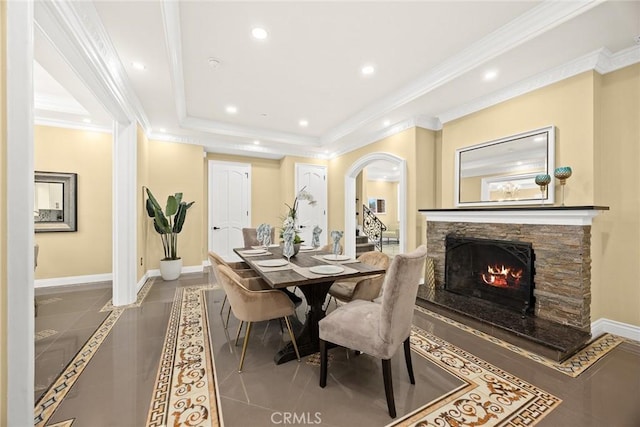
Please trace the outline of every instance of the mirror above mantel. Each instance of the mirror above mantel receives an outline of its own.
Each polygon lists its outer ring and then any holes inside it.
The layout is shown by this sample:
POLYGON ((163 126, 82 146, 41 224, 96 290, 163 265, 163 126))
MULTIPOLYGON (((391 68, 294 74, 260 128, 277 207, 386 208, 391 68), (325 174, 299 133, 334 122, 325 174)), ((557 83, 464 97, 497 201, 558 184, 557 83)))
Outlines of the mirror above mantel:
POLYGON ((541 174, 551 174, 554 169, 555 139, 555 126, 549 126, 458 149, 455 156, 455 206, 460 207, 540 204, 554 205, 554 186, 549 184, 544 194, 535 183, 535 176, 541 174))

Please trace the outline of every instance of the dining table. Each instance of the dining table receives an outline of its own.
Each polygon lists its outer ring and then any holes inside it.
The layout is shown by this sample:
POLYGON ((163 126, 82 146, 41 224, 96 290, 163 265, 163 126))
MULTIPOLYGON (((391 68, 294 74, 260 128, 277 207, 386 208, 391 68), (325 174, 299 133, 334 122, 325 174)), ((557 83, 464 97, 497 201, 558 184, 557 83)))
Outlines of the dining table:
MULTIPOLYGON (((282 253, 282 246, 274 245, 267 247, 237 248, 233 251, 245 262, 267 283, 275 289, 297 286, 304 295, 308 309, 303 327, 296 336, 297 345, 301 357, 319 352, 319 342, 318 323, 325 315, 324 303, 330 287, 337 280, 384 274, 385 269, 362 263, 356 259, 343 255, 338 255, 314 249, 302 247, 296 255, 287 260, 282 253)), ((275 364, 280 364, 297 358, 292 343, 288 343, 274 355, 275 364)))

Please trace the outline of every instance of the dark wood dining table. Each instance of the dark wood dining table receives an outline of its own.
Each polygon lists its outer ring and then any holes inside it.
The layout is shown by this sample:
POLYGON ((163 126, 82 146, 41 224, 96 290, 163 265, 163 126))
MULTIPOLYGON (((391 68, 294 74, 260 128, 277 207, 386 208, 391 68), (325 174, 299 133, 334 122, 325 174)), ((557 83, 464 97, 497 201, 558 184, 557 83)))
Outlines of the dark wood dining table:
MULTIPOLYGON (((324 303, 330 287, 337 280, 385 273, 385 269, 381 269, 370 265, 351 260, 345 262, 325 260, 323 255, 330 255, 330 252, 314 251, 301 251, 289 260, 292 268, 282 269, 262 267, 255 263, 266 260, 284 259, 281 246, 268 248, 268 254, 262 255, 246 254, 247 248, 237 248, 233 251, 271 286, 276 289, 294 286, 298 286, 305 298, 308 308, 304 325, 301 331, 296 335, 296 340, 301 357, 319 352, 319 345, 318 322, 325 317, 324 303), (339 265, 345 268, 344 272, 328 275, 316 275, 307 273, 308 269, 312 267, 332 264, 339 265), (312 278, 308 276, 318 276, 312 278)), ((296 359, 295 352, 291 343, 287 343, 274 357, 275 364, 279 364, 296 359)))

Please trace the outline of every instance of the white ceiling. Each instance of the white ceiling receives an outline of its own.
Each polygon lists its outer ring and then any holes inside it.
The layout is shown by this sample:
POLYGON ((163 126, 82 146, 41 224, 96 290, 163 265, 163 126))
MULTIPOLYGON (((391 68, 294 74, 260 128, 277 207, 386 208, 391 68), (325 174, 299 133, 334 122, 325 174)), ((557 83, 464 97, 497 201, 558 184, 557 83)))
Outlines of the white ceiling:
MULTIPOLYGON (((604 73, 640 60, 640 47, 633 38, 640 35, 640 1, 507 2, 471 1, 282 2, 204 1, 181 2, 171 1, 102 1, 70 5, 83 9, 84 26, 93 15, 109 36, 100 43, 113 45, 121 63, 111 70, 138 103, 150 137, 201 143, 209 151, 277 158, 285 155, 329 156, 344 152, 415 125, 438 130, 443 123, 492 104, 591 68, 604 73), (266 40, 254 40, 250 30, 259 25, 270 34, 266 40), (376 67, 373 75, 363 76, 359 70, 368 63, 376 67), (485 81, 482 76, 490 69, 499 73, 495 80, 485 81), (132 61, 144 62, 146 69, 139 72, 132 67, 132 61), (231 116, 224 109, 231 104, 239 110, 231 116), (209 58, 219 60, 219 67, 210 67, 209 58), (300 119, 309 120, 307 128, 298 125, 300 119)), ((96 126, 110 126, 109 116, 73 72, 73 61, 63 61, 38 30, 35 40, 35 60, 87 111, 87 115, 62 111, 69 102, 39 77, 36 82, 36 100, 58 98, 61 102, 37 103, 36 117, 43 122, 79 121, 89 115, 96 126)))

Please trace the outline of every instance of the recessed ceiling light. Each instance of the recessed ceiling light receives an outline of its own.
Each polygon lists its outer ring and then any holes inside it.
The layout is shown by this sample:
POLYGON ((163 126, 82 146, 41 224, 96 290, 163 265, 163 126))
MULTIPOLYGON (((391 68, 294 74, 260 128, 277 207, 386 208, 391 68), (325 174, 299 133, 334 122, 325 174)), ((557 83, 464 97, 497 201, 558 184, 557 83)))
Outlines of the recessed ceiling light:
POLYGON ((361 71, 363 75, 371 75, 375 72, 375 68, 371 65, 366 65, 362 67, 361 71))
POLYGON ((164 128, 160 128, 159 131, 163 133, 166 133, 166 129, 164 128))
POLYGON ((91 123, 91 119, 87 118, 85 118, 81 120, 85 123, 91 123))
POLYGON ((218 59, 213 57, 209 57, 207 61, 210 68, 216 70, 214 69, 218 69, 221 65, 221 61, 218 59))
POLYGON ((268 33, 267 32, 264 28, 257 27, 252 29, 252 36, 257 39, 259 40, 263 40, 267 38, 268 37, 268 33))
POLYGON ((259 145, 260 143, 260 141, 259 140, 255 140, 252 142, 256 145, 259 145))
POLYGON ((146 66, 142 63, 137 61, 133 61, 131 65, 132 65, 133 69, 137 70, 138 71, 142 71, 146 69, 146 66))
POLYGON ((495 70, 490 70, 484 73, 484 80, 488 81, 493 80, 498 77, 498 72, 495 70))
POLYGON ((308 120, 304 119, 302 119, 299 121, 299 125, 302 127, 307 127, 309 123, 308 120))
POLYGON ((232 114, 236 114, 238 110, 236 106, 230 105, 225 108, 225 109, 227 113, 232 114))
POLYGON ((385 127, 388 127, 390 124, 390 120, 386 120, 383 122, 383 126, 385 127))

